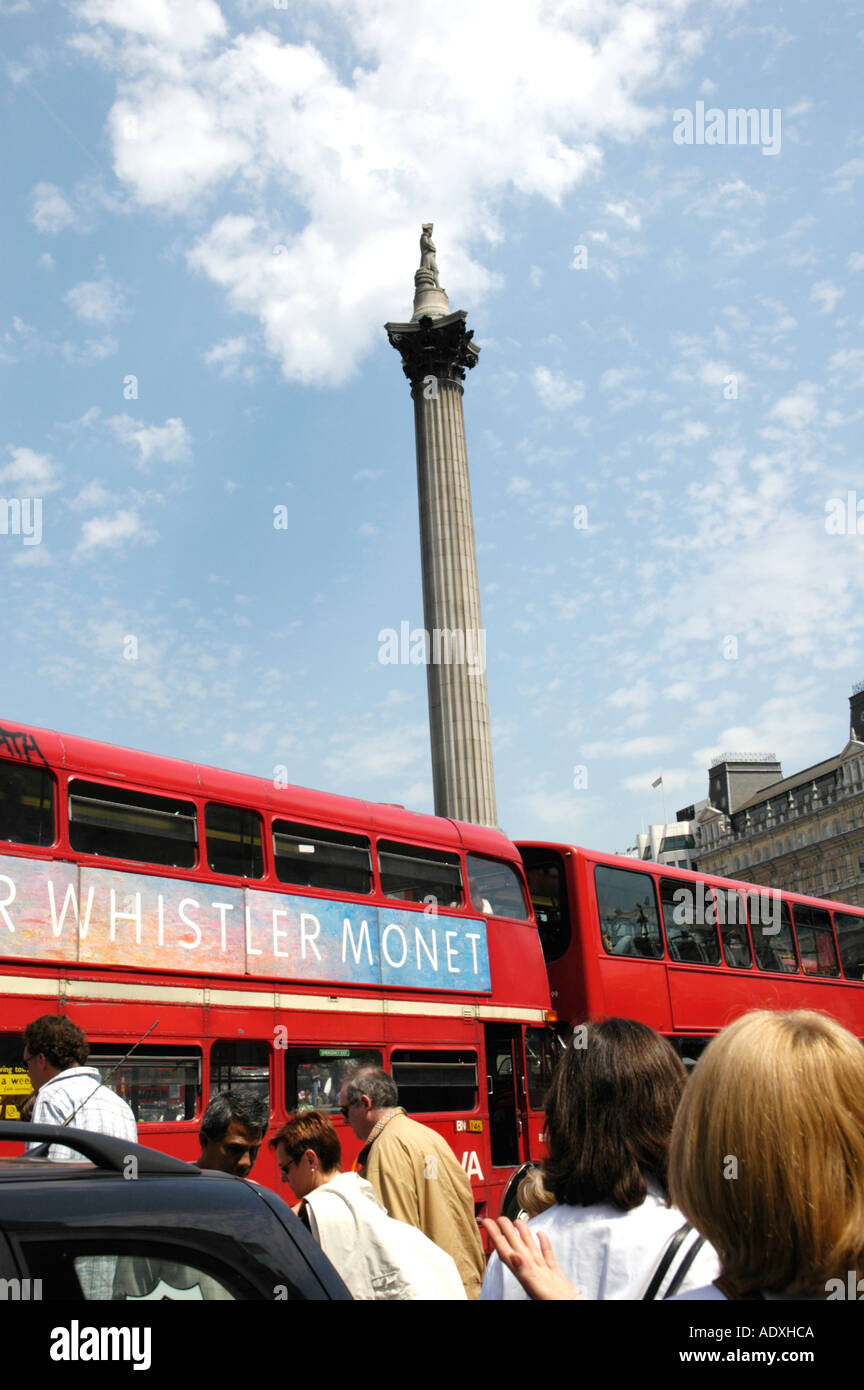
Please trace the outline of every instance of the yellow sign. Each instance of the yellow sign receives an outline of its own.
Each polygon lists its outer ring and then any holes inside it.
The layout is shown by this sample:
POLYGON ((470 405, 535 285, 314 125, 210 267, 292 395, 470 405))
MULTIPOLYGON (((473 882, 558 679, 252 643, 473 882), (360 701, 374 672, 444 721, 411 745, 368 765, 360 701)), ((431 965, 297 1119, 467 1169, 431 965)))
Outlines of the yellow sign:
POLYGON ((33 1089, 29 1076, 25 1070, 6 1067, 0 1067, 0 1092, 29 1094, 33 1089))
POLYGON ((483 1120, 471 1119, 468 1123, 469 1132, 478 1133, 483 1132, 483 1120))

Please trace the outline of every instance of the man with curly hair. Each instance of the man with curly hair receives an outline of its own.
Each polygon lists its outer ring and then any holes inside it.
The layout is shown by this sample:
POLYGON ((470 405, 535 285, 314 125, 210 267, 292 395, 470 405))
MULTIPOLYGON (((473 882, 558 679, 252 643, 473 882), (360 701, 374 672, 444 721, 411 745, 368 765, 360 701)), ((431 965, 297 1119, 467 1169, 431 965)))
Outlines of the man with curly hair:
MULTIPOLYGON (((88 1040, 82 1030, 65 1017, 57 1015, 45 1015, 30 1023, 24 1030, 24 1061, 36 1094, 31 1123, 62 1125, 126 1139, 137 1143, 137 1127, 132 1110, 122 1098, 102 1083, 99 1071, 86 1065, 89 1052, 88 1040)), ((55 1161, 80 1161, 81 1155, 63 1145, 51 1145, 48 1156, 55 1161)), ((27 1146, 38 1147, 38 1142, 27 1146)))

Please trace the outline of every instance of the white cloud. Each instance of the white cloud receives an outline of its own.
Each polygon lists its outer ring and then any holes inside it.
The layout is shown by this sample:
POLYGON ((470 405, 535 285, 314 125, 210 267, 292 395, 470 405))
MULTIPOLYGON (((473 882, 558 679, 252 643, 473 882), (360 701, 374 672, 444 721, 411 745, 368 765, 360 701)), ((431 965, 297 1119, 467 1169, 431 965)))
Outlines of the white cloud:
POLYGON ((585 390, 583 381, 566 378, 563 373, 554 371, 546 367, 538 366, 532 373, 532 383, 537 394, 543 405, 550 410, 562 410, 576 404, 584 398, 585 390))
POLYGON ((64 297, 65 301, 77 316, 88 322, 110 324, 124 309, 124 296, 120 287, 103 270, 97 279, 81 283, 70 290, 64 297))
POLYGON ((60 486, 50 454, 41 454, 28 447, 13 446, 9 445, 6 452, 11 455, 11 461, 0 468, 0 482, 4 487, 10 483, 22 495, 40 496, 55 491, 60 486))
POLYGON ((798 431, 813 423, 819 412, 818 397, 823 389, 811 381, 802 381, 795 390, 782 398, 773 406, 769 413, 770 418, 779 420, 784 427, 793 431, 798 431))
POLYGON ((50 183, 44 182, 36 185, 31 192, 31 220, 40 233, 54 235, 68 227, 76 224, 77 219, 74 211, 59 187, 50 183))
POLYGON ((856 181, 864 175, 864 158, 857 157, 840 166, 831 176, 834 181, 834 185, 829 191, 833 193, 838 193, 851 191, 855 187, 856 181))
POLYGON ((622 220, 627 227, 633 230, 639 229, 641 225, 641 216, 625 201, 617 203, 605 203, 604 210, 609 214, 622 220))
POLYGON ((228 379, 241 375, 248 380, 254 375, 254 370, 250 365, 242 366, 242 360, 249 352, 249 341, 244 335, 222 340, 204 354, 204 363, 217 369, 222 377, 228 379))
POLYGON ((864 252, 853 252, 848 256, 847 265, 850 271, 856 272, 864 270, 864 252))
POLYGON ((506 492, 510 495, 520 496, 528 494, 532 491, 534 486, 530 479, 523 476, 514 476, 509 481, 506 488, 506 492))
POLYGON ((112 516, 99 516, 84 522, 76 553, 86 554, 98 549, 120 549, 131 543, 140 542, 151 542, 156 539, 156 534, 145 524, 133 509, 120 509, 112 516))
POLYGON ((693 49, 694 34, 682 26, 680 0, 648 0, 636 7, 598 0, 589 8, 527 0, 490 23, 488 0, 463 0, 458 9, 427 3, 394 6, 389 0, 343 0, 338 12, 350 55, 338 72, 313 45, 286 41, 262 28, 229 36, 217 7, 202 0, 85 0, 76 13, 91 23, 110 24, 123 34, 110 59, 118 72, 118 95, 109 120, 116 175, 139 203, 194 216, 197 228, 212 196, 229 190, 256 214, 223 216, 196 236, 189 262, 224 290, 231 307, 259 321, 266 345, 290 380, 342 382, 380 333, 381 320, 409 314, 420 222, 434 210, 443 282, 454 296, 477 298, 497 283, 474 256, 474 247, 503 239, 499 209, 512 192, 557 203, 602 162, 601 142, 634 138, 661 118, 647 103, 693 49), (541 71, 543 83, 526 82, 526 73, 541 71))
POLYGON ((163 48, 185 50, 197 49, 224 35, 226 25, 216 0, 80 0, 75 10, 78 16, 93 25, 103 24, 120 29, 163 48))
POLYGON ((819 306, 818 311, 823 314, 832 313, 845 291, 828 280, 812 284, 809 296, 809 301, 819 306))
POLYGON ((139 453, 139 463, 144 469, 152 462, 165 462, 186 463, 191 456, 190 436, 181 418, 177 417, 168 418, 162 426, 147 425, 125 414, 107 419, 105 423, 122 443, 135 446, 139 453))

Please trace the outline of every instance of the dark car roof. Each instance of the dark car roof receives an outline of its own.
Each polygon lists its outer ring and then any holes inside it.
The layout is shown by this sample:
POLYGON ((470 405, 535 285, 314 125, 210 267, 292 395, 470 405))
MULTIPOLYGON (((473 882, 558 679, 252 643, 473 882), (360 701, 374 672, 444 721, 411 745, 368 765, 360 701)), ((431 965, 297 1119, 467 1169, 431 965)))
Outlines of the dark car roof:
POLYGON ((4 1121, 0 1123, 0 1143, 43 1141, 79 1151, 84 1162, 57 1162, 41 1156, 19 1155, 0 1158, 0 1232, 18 1243, 33 1238, 89 1239, 95 1230, 113 1237, 152 1239, 177 1248, 208 1253, 246 1273, 248 1282, 264 1291, 260 1296, 282 1284, 292 1287, 300 1298, 349 1299, 343 1282, 303 1224, 280 1197, 252 1182, 221 1173, 209 1172, 136 1143, 67 1127, 4 1121))

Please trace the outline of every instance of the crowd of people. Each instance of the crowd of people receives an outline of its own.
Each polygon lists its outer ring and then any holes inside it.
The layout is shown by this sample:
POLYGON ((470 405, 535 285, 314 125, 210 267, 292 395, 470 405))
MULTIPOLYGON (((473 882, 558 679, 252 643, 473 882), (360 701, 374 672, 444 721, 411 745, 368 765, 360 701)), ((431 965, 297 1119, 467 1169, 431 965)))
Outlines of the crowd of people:
MULTIPOLYGON (((493 1251, 486 1267, 469 1179, 444 1138, 405 1114, 393 1079, 378 1066, 359 1066, 341 1084, 340 1111, 363 1146, 351 1172, 343 1172, 339 1135, 326 1114, 310 1108, 290 1117, 269 1143, 296 1200, 294 1209, 357 1299, 827 1299, 864 1277, 864 1048, 850 1033, 820 1013, 755 1011, 740 1018, 711 1040, 689 1076, 668 1040, 634 1020, 610 1019, 578 1029, 558 1063, 545 1104, 546 1159, 524 1181, 518 1195, 528 1221, 483 1220, 493 1251)), ((133 1111, 87 1065, 87 1039, 68 1019, 47 1015, 26 1028, 24 1057, 34 1088, 32 1123, 66 1124, 137 1140, 133 1111)), ((236 1089, 215 1096, 201 1119, 199 1167, 248 1178, 267 1134, 268 1104, 253 1092, 236 1089)), ((55 1143, 48 1155, 59 1160, 78 1155, 55 1143)))

